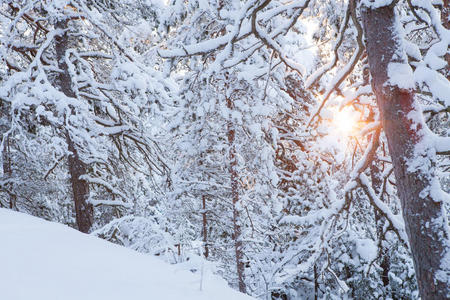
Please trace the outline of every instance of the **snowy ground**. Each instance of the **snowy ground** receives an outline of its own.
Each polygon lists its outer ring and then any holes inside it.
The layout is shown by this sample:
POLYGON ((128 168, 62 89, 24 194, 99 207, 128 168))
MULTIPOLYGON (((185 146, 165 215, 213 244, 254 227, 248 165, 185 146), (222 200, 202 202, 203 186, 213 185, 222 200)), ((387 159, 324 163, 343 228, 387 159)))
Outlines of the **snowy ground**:
POLYGON ((211 275, 205 277, 202 284, 203 288, 200 292, 200 275, 176 268, 148 255, 144 255, 79 232, 60 224, 48 222, 34 217, 0 208, 0 299, 11 300, 103 300, 137 300, 141 299, 150 300, 202 300, 245 300, 254 299, 230 289, 223 280, 211 275))

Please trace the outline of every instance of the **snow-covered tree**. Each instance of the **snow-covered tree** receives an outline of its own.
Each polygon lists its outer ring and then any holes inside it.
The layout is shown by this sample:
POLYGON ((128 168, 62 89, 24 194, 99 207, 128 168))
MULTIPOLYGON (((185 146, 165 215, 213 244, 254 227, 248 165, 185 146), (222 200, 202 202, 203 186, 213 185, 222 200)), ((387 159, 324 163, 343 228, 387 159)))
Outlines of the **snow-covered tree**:
POLYGON ((170 91, 174 88, 156 69, 157 61, 152 65, 143 65, 124 41, 130 28, 121 28, 109 18, 120 11, 101 10, 102 6, 92 2, 77 1, 17 2, 10 1, 2 4, 2 15, 5 20, 2 24, 2 58, 11 73, 2 83, 2 101, 8 105, 11 122, 10 129, 3 136, 3 141, 16 140, 17 149, 25 145, 38 142, 54 161, 54 165, 48 170, 49 174, 63 161, 67 160, 78 229, 87 233, 94 222, 93 206, 110 205, 120 208, 132 207, 133 198, 131 194, 136 183, 129 174, 144 173, 147 181, 166 175, 167 169, 155 138, 159 124, 153 115, 164 98, 168 99, 170 91), (47 140, 40 140, 44 134, 47 140))

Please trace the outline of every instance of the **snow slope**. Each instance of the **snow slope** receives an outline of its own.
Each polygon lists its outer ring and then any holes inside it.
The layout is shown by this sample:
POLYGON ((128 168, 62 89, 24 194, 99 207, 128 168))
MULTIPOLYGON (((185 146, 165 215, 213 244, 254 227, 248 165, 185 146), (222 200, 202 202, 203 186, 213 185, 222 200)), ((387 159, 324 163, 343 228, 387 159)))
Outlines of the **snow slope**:
POLYGON ((9 300, 111 300, 176 300, 222 300, 245 300, 254 299, 229 288, 223 279, 210 275, 203 279, 202 290, 200 292, 200 275, 183 270, 177 270, 176 266, 169 265, 157 259, 79 232, 66 226, 8 210, 0 208, 0 299, 9 300))

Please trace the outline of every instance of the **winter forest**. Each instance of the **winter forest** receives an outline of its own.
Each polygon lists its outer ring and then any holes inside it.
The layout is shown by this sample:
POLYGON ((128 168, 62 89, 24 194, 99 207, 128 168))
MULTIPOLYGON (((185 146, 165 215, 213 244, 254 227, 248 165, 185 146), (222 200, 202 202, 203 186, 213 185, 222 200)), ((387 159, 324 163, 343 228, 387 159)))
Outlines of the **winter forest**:
MULTIPOLYGON (((334 299, 450 299, 450 231, 447 211, 450 207, 450 2, 446 0, 0 0, 0 208, 21 212, 58 223, 173 264, 191 264, 191 273, 206 269, 225 280, 231 288, 260 300, 334 299)), ((22 260, 19 255, 5 259, 22 260)))

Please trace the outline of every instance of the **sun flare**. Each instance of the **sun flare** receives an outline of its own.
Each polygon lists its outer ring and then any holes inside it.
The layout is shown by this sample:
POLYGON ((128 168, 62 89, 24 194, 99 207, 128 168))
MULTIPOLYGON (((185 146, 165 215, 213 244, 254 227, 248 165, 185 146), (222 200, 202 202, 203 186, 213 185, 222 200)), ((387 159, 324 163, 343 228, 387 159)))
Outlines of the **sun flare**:
POLYGON ((333 118, 331 122, 332 127, 334 131, 338 134, 342 136, 347 136, 345 137, 353 136, 357 133, 359 125, 359 121, 360 117, 358 112, 349 107, 346 107, 340 110, 337 108, 333 114, 333 118))

